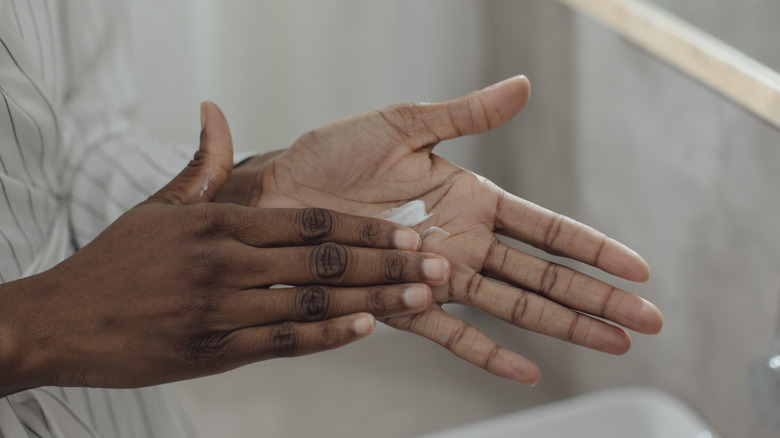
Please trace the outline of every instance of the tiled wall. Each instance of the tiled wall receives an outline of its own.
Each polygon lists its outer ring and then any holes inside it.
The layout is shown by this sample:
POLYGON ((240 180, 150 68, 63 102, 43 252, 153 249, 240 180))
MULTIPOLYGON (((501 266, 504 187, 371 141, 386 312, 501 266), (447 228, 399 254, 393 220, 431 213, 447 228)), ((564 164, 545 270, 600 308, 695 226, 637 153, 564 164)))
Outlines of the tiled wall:
POLYGON ((634 335, 634 348, 624 357, 612 357, 533 336, 519 335, 511 346, 539 362, 546 374, 542 385, 573 393, 620 385, 648 385, 669 390, 689 403, 727 437, 768 437, 777 435, 762 428, 749 409, 747 381, 750 362, 768 355, 780 291, 780 131, 625 41, 599 24, 551 1, 496 1, 491 4, 494 78, 525 72, 532 81, 532 101, 517 120, 484 140, 490 143, 479 167, 493 180, 521 196, 581 220, 628 244, 646 257, 653 271, 651 281, 644 285, 616 284, 645 296, 665 311, 665 327, 659 336, 634 335), (520 44, 531 38, 539 44, 520 44))

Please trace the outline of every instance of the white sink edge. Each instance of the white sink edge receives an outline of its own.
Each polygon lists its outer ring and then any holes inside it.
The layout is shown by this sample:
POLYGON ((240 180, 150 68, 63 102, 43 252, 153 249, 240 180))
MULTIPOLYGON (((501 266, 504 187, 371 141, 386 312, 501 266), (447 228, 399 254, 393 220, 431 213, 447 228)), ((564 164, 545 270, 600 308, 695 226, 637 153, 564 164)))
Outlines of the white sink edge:
POLYGON ((559 401, 485 420, 425 435, 418 438, 464 438, 468 437, 491 438, 501 438, 519 436, 536 436, 544 430, 544 437, 568 436, 570 432, 557 432, 568 422, 566 429, 577 429, 577 437, 584 438, 591 436, 605 437, 603 431, 599 432, 592 427, 594 423, 600 425, 606 424, 611 431, 609 436, 637 437, 636 424, 641 423, 659 431, 653 432, 644 432, 645 436, 671 438, 675 437, 706 438, 720 438, 713 428, 686 404, 668 392, 653 388, 643 387, 619 387, 610 389, 584 394, 559 401), (631 416, 640 420, 629 424, 631 416), (630 415, 614 415, 620 412, 630 415), (581 427, 576 426, 576 422, 582 423, 581 427), (591 429, 593 435, 587 435, 591 429))

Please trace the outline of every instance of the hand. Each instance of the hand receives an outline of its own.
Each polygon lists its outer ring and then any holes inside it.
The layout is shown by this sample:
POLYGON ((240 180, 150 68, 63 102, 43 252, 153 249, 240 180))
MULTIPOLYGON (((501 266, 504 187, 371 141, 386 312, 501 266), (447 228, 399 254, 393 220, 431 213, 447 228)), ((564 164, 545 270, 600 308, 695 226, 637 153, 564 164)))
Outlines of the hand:
POLYGON ((372 314, 383 317, 422 311, 433 302, 430 286, 445 285, 449 274, 446 258, 417 252, 420 237, 410 229, 385 221, 346 215, 322 209, 259 209, 208 202, 224 183, 232 169, 232 146, 225 118, 216 106, 204 104, 205 127, 201 139, 201 148, 186 169, 156 195, 124 214, 94 241, 50 271, 0 286, 0 396, 36 386, 138 387, 212 374, 271 357, 299 355, 335 348, 368 335, 376 325, 372 314), (264 288, 278 283, 299 287, 276 289, 264 288))
MULTIPOLYGON (((627 247, 584 225, 515 197, 483 178, 456 166, 431 152, 442 140, 485 132, 504 124, 522 109, 529 97, 529 83, 524 77, 515 77, 455 100, 439 104, 401 104, 346 118, 306 133, 288 149, 251 159, 238 167, 216 199, 264 207, 321 207, 368 217, 415 199, 423 199, 432 217, 417 227, 419 232, 436 225, 450 234, 434 233, 424 240, 422 249, 443 255, 451 262, 452 275, 448 285, 433 289, 437 303, 455 302, 477 308, 520 327, 609 353, 622 354, 631 346, 627 331, 592 316, 602 318, 643 333, 658 333, 662 324, 662 314, 649 302, 576 271, 510 248, 495 237, 497 233, 535 246, 550 253, 585 262, 617 276, 635 281, 646 281, 650 271, 645 261, 627 247)), ((531 385, 540 378, 539 369, 530 361, 499 346, 475 328, 443 311, 438 304, 419 314, 386 318, 386 324, 428 337, 463 358, 495 374, 531 385)))

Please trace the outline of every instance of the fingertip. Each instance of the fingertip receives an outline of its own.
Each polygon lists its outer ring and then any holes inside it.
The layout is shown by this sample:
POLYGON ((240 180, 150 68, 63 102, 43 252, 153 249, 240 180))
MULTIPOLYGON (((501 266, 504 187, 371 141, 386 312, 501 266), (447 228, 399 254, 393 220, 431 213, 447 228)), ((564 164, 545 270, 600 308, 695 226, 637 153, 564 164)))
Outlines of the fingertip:
POLYGON ((201 103, 201 149, 205 152, 217 152, 221 154, 230 154, 232 158, 232 138, 226 117, 219 106, 209 101, 205 101, 201 103))
POLYGON ((530 82, 526 76, 521 74, 506 79, 484 88, 481 92, 485 93, 498 92, 502 93, 510 104, 509 106, 513 112, 518 112, 527 104, 530 98, 530 82))
POLYGON ((636 252, 625 245, 611 238, 607 238, 601 251, 605 255, 599 258, 597 267, 612 274, 631 281, 643 283, 649 280, 650 274, 650 268, 648 263, 636 252))
POLYGON ((393 241, 396 248, 403 250, 418 251, 422 244, 421 236, 416 232, 407 228, 397 230, 394 234, 393 241))
POLYGON ((403 293, 402 298, 405 305, 407 306, 408 310, 415 313, 428 308, 433 303, 433 296, 431 288, 425 284, 414 284, 407 287, 403 293))
POLYGON ((353 330, 359 339, 360 338, 370 335, 374 330, 376 326, 376 320, 373 315, 366 313, 362 314, 359 314, 356 318, 352 323, 353 330))
POLYGON ((634 278, 630 280, 637 282, 644 283, 649 280, 651 271, 649 265, 645 259, 635 252, 631 251, 635 254, 636 259, 637 267, 634 278))
POLYGON ((534 363, 528 360, 525 365, 525 369, 515 372, 512 379, 528 386, 533 387, 537 385, 541 381, 542 375, 540 368, 534 363))
POLYGON ((652 303, 640 297, 642 301, 642 307, 639 314, 643 315, 643 324, 641 333, 653 335, 659 333, 662 329, 664 320, 662 312, 652 303))
POLYGON ((615 338, 614 342, 610 343, 603 351, 610 354, 618 356, 624 355, 630 350, 632 343, 631 335, 626 331, 621 329, 617 329, 621 331, 621 335, 615 338))
POLYGON ((511 351, 502 348, 496 355, 490 365, 489 371, 494 374, 526 385, 533 386, 537 384, 541 378, 541 370, 535 363, 528 359, 511 351))
POLYGON ((425 277, 429 283, 438 286, 444 285, 448 283, 450 276, 450 266, 449 262, 446 258, 432 254, 431 256, 423 260, 422 265, 422 270, 425 277))
POLYGON ((521 74, 517 76, 516 75, 515 79, 518 83, 521 89, 521 94, 526 105, 530 99, 531 95, 531 86, 530 81, 527 76, 521 74))

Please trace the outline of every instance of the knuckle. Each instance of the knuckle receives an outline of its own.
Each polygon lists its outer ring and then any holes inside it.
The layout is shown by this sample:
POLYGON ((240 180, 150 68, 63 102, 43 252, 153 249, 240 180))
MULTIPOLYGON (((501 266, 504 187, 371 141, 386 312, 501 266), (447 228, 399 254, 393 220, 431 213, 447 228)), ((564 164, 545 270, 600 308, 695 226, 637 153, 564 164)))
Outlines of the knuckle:
POLYGON ((305 242, 318 242, 332 235, 335 221, 333 212, 325 209, 311 207, 302 209, 299 214, 299 218, 301 230, 301 236, 305 242))
POLYGON ((221 285, 224 275, 218 274, 206 275, 202 273, 203 280, 198 284, 193 285, 187 289, 187 293, 182 294, 175 305, 177 305, 176 314, 192 320, 195 328, 212 327, 219 323, 225 309, 225 305, 226 299, 229 295, 221 285))
POLYGON ((218 209, 212 208, 213 206, 206 204, 200 204, 195 207, 196 218, 202 230, 207 229, 219 223, 221 214, 218 209))
POLYGON ((613 286, 605 285, 608 289, 600 306, 600 315, 610 320, 614 320, 618 315, 620 304, 624 296, 623 291, 613 286))
POLYGON ((497 358, 501 350, 500 346, 495 344, 487 356, 484 362, 481 367, 486 370, 491 370, 495 366, 497 358))
POLYGON ((390 306, 387 297, 382 288, 377 288, 370 289, 367 295, 367 307, 369 310, 369 312, 375 315, 381 315, 385 313, 390 306))
POLYGON ((185 340, 183 348, 184 356, 186 360, 209 367, 218 365, 224 361, 227 355, 227 342, 225 333, 199 333, 192 336, 185 340))
POLYGON ((545 269, 542 276, 542 280, 540 288, 540 292, 546 295, 550 295, 554 288, 557 287, 559 281, 558 279, 560 272, 560 266, 554 263, 549 263, 545 269))
MULTIPOLYGON (((495 122, 489 115, 496 112, 494 111, 489 111, 488 106, 484 98, 484 93, 477 91, 470 94, 467 101, 471 116, 472 124, 472 129, 478 132, 490 130, 495 127, 495 122), (474 117, 475 113, 478 117, 474 117)), ((489 109, 495 110, 495 107, 489 109)))
POLYGON ((286 357, 294 355, 298 351, 299 335, 290 322, 286 322, 278 325, 274 328, 271 337, 271 343, 270 347, 273 353, 280 357, 286 357))
POLYGON ((362 246, 371 247, 376 246, 379 242, 380 226, 378 222, 372 221, 364 221, 360 228, 359 235, 360 241, 362 246))
POLYGON ((456 328, 452 330, 449 336, 444 343, 444 347, 451 351, 455 351, 458 347, 462 345, 468 330, 470 326, 466 323, 463 323, 456 328))
POLYGON ((234 215, 235 209, 228 205, 221 205, 217 206, 207 203, 203 203, 195 206, 195 212, 194 217, 196 221, 195 225, 197 234, 203 236, 218 236, 222 235, 231 228, 229 224, 234 215))
POLYGON ((384 269, 386 278, 392 281, 402 281, 404 278, 405 268, 408 260, 406 254, 401 251, 391 251, 386 257, 384 261, 384 269))
POLYGON ((484 278, 481 274, 477 273, 474 273, 467 284, 467 285, 463 299, 468 304, 472 303, 479 292, 482 286, 482 282, 484 278))
POLYGON ((489 248, 483 266, 483 270, 487 272, 492 272, 499 273, 510 272, 517 269, 513 263, 509 247, 503 244, 500 240, 495 239, 489 248))
POLYGON ((593 259, 592 265, 594 266, 598 266, 602 255, 603 255, 608 239, 605 235, 604 237, 601 241, 598 249, 593 259))
POLYGON ((575 313, 565 334, 563 337, 563 339, 569 342, 577 343, 577 340, 581 324, 584 323, 584 319, 583 314, 575 313))
POLYGON ((511 318, 512 323, 517 326, 522 326, 526 318, 526 313, 529 307, 528 296, 528 292, 523 292, 516 299, 512 309, 511 318))
POLYGON ((561 253, 557 249, 559 241, 563 231, 566 220, 565 216, 555 213, 546 225, 543 232, 543 240, 541 249, 552 254, 557 254, 561 253))
POLYGON ((231 262, 230 263, 229 257, 224 250, 216 246, 206 245, 194 250, 190 255, 187 268, 188 274, 194 277, 207 279, 218 280, 231 262))
POLYGON ((321 279, 338 279, 343 276, 346 271, 348 263, 348 251, 344 246, 333 243, 325 243, 316 247, 312 253, 312 257, 311 264, 316 278, 321 279))
POLYGON ((320 286, 309 286, 299 290, 297 303, 299 307, 299 314, 302 320, 307 321, 319 321, 325 319, 328 313, 330 306, 330 294, 328 289, 320 286))

